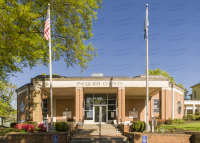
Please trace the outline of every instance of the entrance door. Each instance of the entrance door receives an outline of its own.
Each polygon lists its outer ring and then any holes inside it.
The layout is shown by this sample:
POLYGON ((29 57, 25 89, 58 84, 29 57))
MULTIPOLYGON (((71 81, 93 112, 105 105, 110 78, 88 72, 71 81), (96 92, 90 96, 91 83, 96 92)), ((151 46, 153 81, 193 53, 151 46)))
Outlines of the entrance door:
POLYGON ((99 119, 101 119, 101 123, 107 123, 107 106, 105 105, 97 105, 95 106, 94 107, 94 121, 95 123, 99 123, 99 119))

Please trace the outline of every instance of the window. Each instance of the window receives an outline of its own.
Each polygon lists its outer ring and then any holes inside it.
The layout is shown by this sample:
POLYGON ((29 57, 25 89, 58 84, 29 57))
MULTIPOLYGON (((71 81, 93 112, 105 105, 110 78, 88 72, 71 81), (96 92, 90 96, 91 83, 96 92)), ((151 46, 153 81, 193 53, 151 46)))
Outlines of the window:
POLYGON ((196 91, 194 91, 194 99, 196 99, 196 91))
POLYGON ((177 104, 177 109, 179 115, 181 112, 181 102, 179 100, 177 104))
POLYGON ((159 113, 159 99, 153 99, 153 112, 155 113, 159 113))
POLYGON ((48 99, 42 99, 42 113, 48 113, 48 99))
POLYGON ((87 120, 93 120, 93 94, 85 94, 84 109, 85 107, 84 111, 85 109, 84 114, 84 119, 87 120))

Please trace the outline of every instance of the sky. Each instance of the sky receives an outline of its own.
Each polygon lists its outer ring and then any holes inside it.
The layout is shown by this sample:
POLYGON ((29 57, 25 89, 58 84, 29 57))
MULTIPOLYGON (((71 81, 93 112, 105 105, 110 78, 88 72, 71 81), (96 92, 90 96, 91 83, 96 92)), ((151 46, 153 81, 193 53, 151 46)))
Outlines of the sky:
MULTIPOLYGON (((98 57, 94 57, 94 60, 90 62, 90 66, 81 74, 81 70, 79 66, 67 68, 65 62, 61 60, 52 63, 52 73, 64 76, 80 76, 89 76, 93 73, 103 73, 104 76, 122 76, 133 77, 139 75, 145 75, 146 65, 146 41, 143 32, 146 9, 146 4, 148 4, 149 12, 149 69, 155 69, 159 68, 169 73, 175 80, 177 84, 181 83, 188 89, 189 93, 188 95, 192 93, 191 86, 200 83, 200 5, 200 0, 195 0, 191 1, 185 0, 176 0, 178 1, 170 0, 166 1, 154 0, 150 1, 146 0, 139 1, 127 0, 104 0, 102 5, 103 9, 98 11, 98 21, 93 23, 93 31, 94 37, 84 43, 86 44, 91 43, 97 47, 97 51, 98 57)), ((20 87, 25 84, 30 83, 31 78, 32 78, 43 73, 49 74, 49 67, 41 66, 37 66, 32 69, 28 68, 24 68, 22 73, 15 73, 16 77, 11 77, 9 81, 20 87)))

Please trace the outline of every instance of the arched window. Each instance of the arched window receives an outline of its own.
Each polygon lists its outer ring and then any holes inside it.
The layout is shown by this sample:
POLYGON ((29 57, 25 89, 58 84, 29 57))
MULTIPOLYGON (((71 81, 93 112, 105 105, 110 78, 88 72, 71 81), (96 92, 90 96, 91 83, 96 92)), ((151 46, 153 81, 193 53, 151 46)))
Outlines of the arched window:
POLYGON ((178 100, 177 107, 178 114, 181 114, 181 102, 179 101, 178 100))

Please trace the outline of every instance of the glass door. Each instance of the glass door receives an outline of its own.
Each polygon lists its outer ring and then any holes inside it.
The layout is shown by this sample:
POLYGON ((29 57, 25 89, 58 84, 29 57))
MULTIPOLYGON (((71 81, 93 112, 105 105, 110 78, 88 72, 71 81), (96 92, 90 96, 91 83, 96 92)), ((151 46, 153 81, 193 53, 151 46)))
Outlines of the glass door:
POLYGON ((94 111, 95 109, 94 114, 94 121, 95 123, 99 123, 99 117, 101 119, 101 123, 107 123, 107 106, 105 105, 98 105, 94 106, 94 111))

